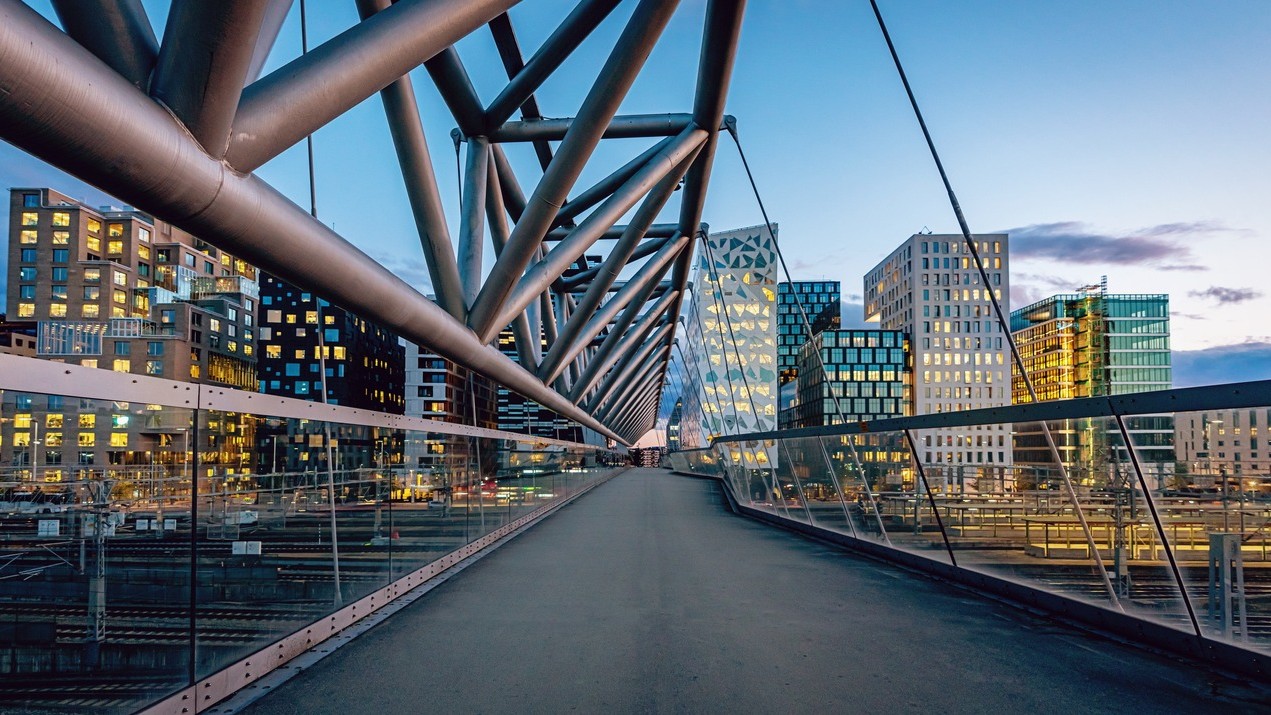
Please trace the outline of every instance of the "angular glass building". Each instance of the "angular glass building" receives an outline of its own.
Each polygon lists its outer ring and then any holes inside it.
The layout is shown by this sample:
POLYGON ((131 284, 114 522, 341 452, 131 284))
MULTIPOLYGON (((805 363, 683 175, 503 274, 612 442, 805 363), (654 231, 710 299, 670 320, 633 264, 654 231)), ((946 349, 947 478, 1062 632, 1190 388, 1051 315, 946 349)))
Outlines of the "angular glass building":
POLYGON ((705 446, 713 436, 775 429, 777 425, 777 348, 776 344, 777 260, 774 242, 763 225, 709 235, 700 247, 692 300, 685 318, 685 378, 680 435, 684 447, 705 446))
POLYGON ((778 284, 777 317, 777 339, 779 383, 783 385, 796 380, 799 374, 799 356, 801 349, 809 340, 808 322, 812 335, 828 330, 837 329, 841 323, 841 289, 839 281, 796 281, 778 284))

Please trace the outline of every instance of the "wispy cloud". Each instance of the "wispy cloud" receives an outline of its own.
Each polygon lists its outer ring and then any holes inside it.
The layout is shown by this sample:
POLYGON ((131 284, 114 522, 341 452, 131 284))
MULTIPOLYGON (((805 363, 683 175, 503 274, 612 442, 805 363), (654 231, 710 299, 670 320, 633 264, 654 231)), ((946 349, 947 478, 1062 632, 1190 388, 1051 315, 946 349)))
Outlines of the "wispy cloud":
POLYGON ((1016 258, 1062 261, 1071 264, 1150 265, 1167 270, 1194 271, 1207 269, 1192 260, 1192 252, 1186 241, 1234 231, 1220 223, 1211 221, 1161 224, 1125 233, 1109 233, 1096 231, 1084 222, 1071 221, 1029 225, 1006 230, 1011 236, 1012 252, 1016 258))
POLYGON ((1220 305, 1238 304, 1259 298, 1264 294, 1254 288, 1233 288, 1218 286, 1212 286, 1202 291, 1189 291, 1188 296, 1214 300, 1220 305))
POLYGON ((381 254, 374 256, 376 260, 400 278, 422 293, 431 293, 433 289, 425 261, 420 257, 403 256, 398 254, 385 256, 381 254))

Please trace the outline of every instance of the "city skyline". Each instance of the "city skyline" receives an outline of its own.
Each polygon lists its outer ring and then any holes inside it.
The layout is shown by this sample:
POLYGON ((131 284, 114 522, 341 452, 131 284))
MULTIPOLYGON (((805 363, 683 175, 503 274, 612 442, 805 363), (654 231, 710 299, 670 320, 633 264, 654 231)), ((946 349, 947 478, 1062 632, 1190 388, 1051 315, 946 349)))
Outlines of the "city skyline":
MULTIPOLYGON (((1260 39, 1271 24, 1271 8, 1251 2, 1200 8, 1185 3, 1006 7, 971 2, 954 8, 923 2, 881 6, 974 232, 1009 231, 1015 248, 1014 306, 1110 277, 1117 292, 1149 292, 1167 282, 1173 299, 1176 349, 1233 358, 1257 372, 1271 344, 1259 327, 1268 300, 1255 272, 1267 252, 1262 239, 1271 211, 1255 197, 1267 193, 1259 168, 1267 157, 1259 135, 1271 106, 1266 98, 1243 90, 1267 79, 1260 39)), ((783 243, 795 280, 834 279, 851 286, 883 255, 879 249, 922 229, 948 233, 957 227, 866 3, 829 7, 755 5, 747 15, 729 103, 771 218, 785 224, 783 243), (823 116, 826 135, 811 152, 796 119, 823 116)), ((320 217, 424 291, 422 260, 375 97, 315 136, 320 217)), ((671 73, 693 65, 704 2, 686 2, 665 33, 693 41, 660 43, 621 112, 660 111, 692 94, 691 82, 668 82, 671 73)), ((730 140, 721 145, 705 217, 717 231, 758 223, 761 218, 730 140)), ((580 97, 630 8, 623 4, 567 62, 580 81, 546 83, 538 97, 548 115, 580 97)), ((109 198, 4 144, 0 146, 0 177, 10 186, 50 186, 97 205, 109 198)), ((427 76, 416 82, 446 208, 457 207, 454 173, 447 171, 451 119, 427 76)), ((460 52, 483 99, 492 95, 501 69, 487 37, 460 42, 460 52)), ((297 203, 308 201, 302 147, 295 147, 259 172, 297 203)), ((356 22, 348 3, 310 3, 310 42, 315 45, 356 22)), ((554 25, 551 15, 512 10, 523 45, 530 52, 554 25)), ((293 7, 266 72, 298 54, 298 11, 293 7)), ((580 179, 581 186, 625 160, 626 141, 598 154, 580 179)), ((845 292, 844 326, 858 322, 854 290, 845 292)), ((166 2, 145 2, 158 32, 164 25, 166 2)), ((533 160, 527 146, 510 155, 519 168, 533 160)), ((46 2, 31 5, 52 18, 46 2)))

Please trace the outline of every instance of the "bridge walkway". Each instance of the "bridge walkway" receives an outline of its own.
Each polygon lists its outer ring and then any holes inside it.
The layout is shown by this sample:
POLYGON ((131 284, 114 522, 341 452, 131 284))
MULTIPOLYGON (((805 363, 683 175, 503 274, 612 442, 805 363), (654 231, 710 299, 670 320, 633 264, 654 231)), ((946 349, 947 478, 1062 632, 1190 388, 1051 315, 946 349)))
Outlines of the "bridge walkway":
POLYGON ((1058 625, 946 584, 859 557, 729 513, 715 484, 654 470, 631 470, 547 519, 242 711, 256 715, 280 713, 523 712, 687 713, 706 712, 1214 712, 1217 708, 1260 709, 1259 690, 1209 671, 1058 625))

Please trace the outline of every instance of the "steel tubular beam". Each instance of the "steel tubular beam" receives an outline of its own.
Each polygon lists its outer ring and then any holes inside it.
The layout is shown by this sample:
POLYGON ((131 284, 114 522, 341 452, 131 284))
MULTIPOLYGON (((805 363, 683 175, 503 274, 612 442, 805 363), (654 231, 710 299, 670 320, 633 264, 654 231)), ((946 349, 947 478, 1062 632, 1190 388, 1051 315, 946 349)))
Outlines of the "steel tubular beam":
MULTIPOLYGON (((679 220, 680 231, 688 235, 696 234, 699 228, 718 138, 718 131, 724 118, 724 106, 733 68, 746 2, 742 0, 710 0, 707 7, 706 21, 700 58, 693 114, 693 120, 699 127, 711 129, 711 136, 686 176, 679 220)), ((687 255, 675 267, 672 280, 678 287, 687 285, 692 255, 687 255)), ((679 315, 682 305, 677 301, 672 314, 679 315)))
MULTIPOLYGON (((496 328, 505 325, 540 293, 549 287, 598 240, 599 236, 655 187, 668 198, 678 181, 681 172, 677 170, 684 161, 703 141, 707 132, 689 129, 683 133, 637 173, 600 207, 594 211, 563 241, 559 243, 540 261, 527 270, 505 301, 503 308, 495 322, 496 328)), ((628 226, 628 231, 642 231, 637 223, 650 224, 657 214, 641 212, 640 220, 628 226)), ((664 198, 655 202, 660 210, 664 198)), ((568 330, 568 323, 561 329, 568 330)))
MULTIPOLYGON (((686 113, 665 113, 663 114, 623 115, 613 117, 603 130, 602 137, 606 139, 627 138, 649 138, 674 136, 680 133, 693 122, 693 115, 686 113)), ((555 119, 527 120, 519 122, 507 122, 489 134, 491 141, 503 143, 563 140, 577 122, 578 118, 555 119)), ((720 122, 716 128, 724 128, 720 122)), ((708 127, 698 125, 704 129, 708 127)))
POLYGON ((680 178, 695 154, 689 154, 675 170, 665 176, 647 197, 634 216, 623 236, 613 248, 586 292, 579 301, 579 315, 575 315, 572 320, 561 328, 559 342, 548 355, 540 374, 546 373, 545 382, 554 379, 560 360, 580 336, 586 320, 595 313, 642 238, 644 232, 656 217, 672 194, 680 178), (552 355, 557 346, 562 348, 556 357, 552 355))
MULTIPOLYGON (((596 266, 561 279, 560 283, 565 290, 575 292, 580 289, 595 278, 603 268, 603 266, 596 266)), ((646 240, 642 241, 627 258, 628 265, 638 260, 649 256, 657 252, 670 238, 663 238, 647 239, 647 230, 644 234, 646 240)))
POLYGON ((465 326, 371 258, 257 178, 237 172, 203 152, 171 114, 28 7, 15 3, 0 4, 0 84, 8 94, 0 106, 0 138, 162 219, 206 239, 281 278, 321 293, 332 302, 375 322, 604 435, 617 435, 499 352, 486 347, 465 326))
MULTIPOLYGON (((604 376, 594 394, 582 402, 589 412, 594 412, 615 389, 631 378, 634 372, 642 368, 645 361, 661 339, 669 334, 672 326, 667 322, 659 326, 655 323, 656 329, 631 350, 621 355, 612 371, 606 375, 602 372, 598 373, 604 376)), ((586 394, 589 388, 584 388, 582 394, 586 394)))
POLYGON ((150 86, 150 95, 168 107, 213 158, 223 157, 229 142, 230 129, 248 75, 267 5, 257 0, 223 0, 211 3, 200 0, 174 0, 169 13, 162 43, 150 86))
POLYGON ((639 428, 648 416, 650 408, 649 401, 650 396, 654 393, 656 381, 648 384, 634 395, 627 403, 631 406, 617 412, 611 421, 616 431, 629 441, 634 441, 633 437, 641 435, 648 429, 640 430, 639 428))
POLYGON ((255 47, 246 75, 246 83, 250 84, 258 79, 260 75, 293 3, 293 0, 267 0, 267 4, 255 47))
POLYGON ((676 291, 668 291, 642 315, 633 327, 629 327, 622 321, 614 325, 609 334, 593 356, 594 364, 590 366, 580 381, 581 387, 577 395, 580 399, 593 387, 608 370, 616 364, 621 365, 624 358, 634 352, 646 340, 677 295, 676 291))
POLYGON ((529 263, 591 153, 600 140, 604 130, 639 72, 678 3, 664 0, 642 0, 632 16, 578 112, 574 127, 560 144, 556 155, 530 198, 525 212, 515 226, 504 253, 495 264, 470 312, 469 323, 483 342, 489 342, 498 329, 497 322, 504 301, 529 263))
POLYGON ((527 201, 513 170, 502 148, 496 144, 491 144, 492 157, 498 174, 504 204, 507 211, 514 221, 519 221, 525 210, 527 201))
MULTIPOLYGON (((509 17, 506 13, 492 19, 488 25, 509 80, 514 79, 524 66, 523 56, 509 17)), ((520 111, 522 119, 542 119, 542 114, 532 93, 521 105, 520 111)), ((535 153, 543 170, 550 164, 553 154, 549 143, 545 141, 533 142, 535 153)))
MULTIPOLYGON (((678 224, 655 224, 645 232, 645 238, 665 238, 673 236, 679 233, 678 224)), ((560 241, 567 238, 573 229, 565 228, 555 228, 544 237, 543 241, 560 241)), ((617 225, 608 229, 601 235, 599 239, 617 239, 621 237, 627 228, 623 225, 617 225)))
MULTIPOLYGON (((486 161, 487 183, 486 189, 485 208, 489 224, 491 240, 496 256, 500 254, 506 242, 509 233, 508 218, 504 208, 497 169, 492 161, 486 161)), ((527 312, 518 315, 512 323, 513 336, 520 364, 530 370, 536 370, 540 360, 541 340, 537 320, 527 312)))
POLYGON ((246 88, 235 117, 227 162, 241 173, 250 172, 440 52, 514 5, 518 0, 401 0, 246 88))
POLYGON ((471 137, 485 134, 484 128, 484 116, 481 104, 470 79, 454 47, 448 47, 423 63, 433 80, 464 135, 471 137))
MULTIPOLYGON (((449 313, 460 320, 465 320, 467 311, 455 253, 444 210, 411 79, 405 75, 382 90, 380 94, 431 281, 437 302, 449 313)), ((388 7, 390 0, 358 0, 359 12, 364 19, 388 7)))
POLYGON ((647 149, 641 154, 571 200, 562 207, 554 221, 554 226, 565 226, 570 224, 579 214, 597 204, 615 192, 656 156, 663 151, 673 138, 667 137, 647 149))
MULTIPOLYGON (((668 262, 675 256, 675 252, 684 249, 684 243, 670 243, 659 252, 661 260, 655 259, 648 262, 641 269, 641 273, 648 272, 646 276, 636 275, 648 282, 640 283, 633 279, 616 295, 608 301, 583 330, 583 335, 589 340, 599 334, 626 305, 621 317, 609 328, 609 333, 590 359, 590 363, 569 395, 571 400, 578 402, 621 354, 616 349, 630 327, 639 318, 639 310, 651 296, 656 285, 666 271, 668 262)), ((671 296, 668 308, 677 302, 678 291, 669 290, 662 297, 671 296)))
POLYGON ((537 89, 577 47, 615 8, 621 0, 583 0, 561 23, 485 111, 485 128, 488 133, 502 125, 537 89))
POLYGON ((481 137, 473 137, 468 140, 463 190, 463 208, 457 259, 466 304, 471 305, 480 289, 482 273, 482 262, 485 231, 484 218, 486 212, 489 152, 487 142, 481 137))
POLYGON ((589 404, 589 412, 596 415, 603 420, 608 420, 613 410, 622 405, 631 392, 648 381, 656 377, 654 373, 664 358, 669 348, 663 340, 669 333, 670 326, 666 325, 662 331, 642 349, 635 359, 624 369, 622 375, 616 375, 614 380, 603 387, 589 404))
POLYGON ((53 7, 66 33, 136 87, 146 90, 159 53, 158 42, 141 0, 53 0, 53 7))

